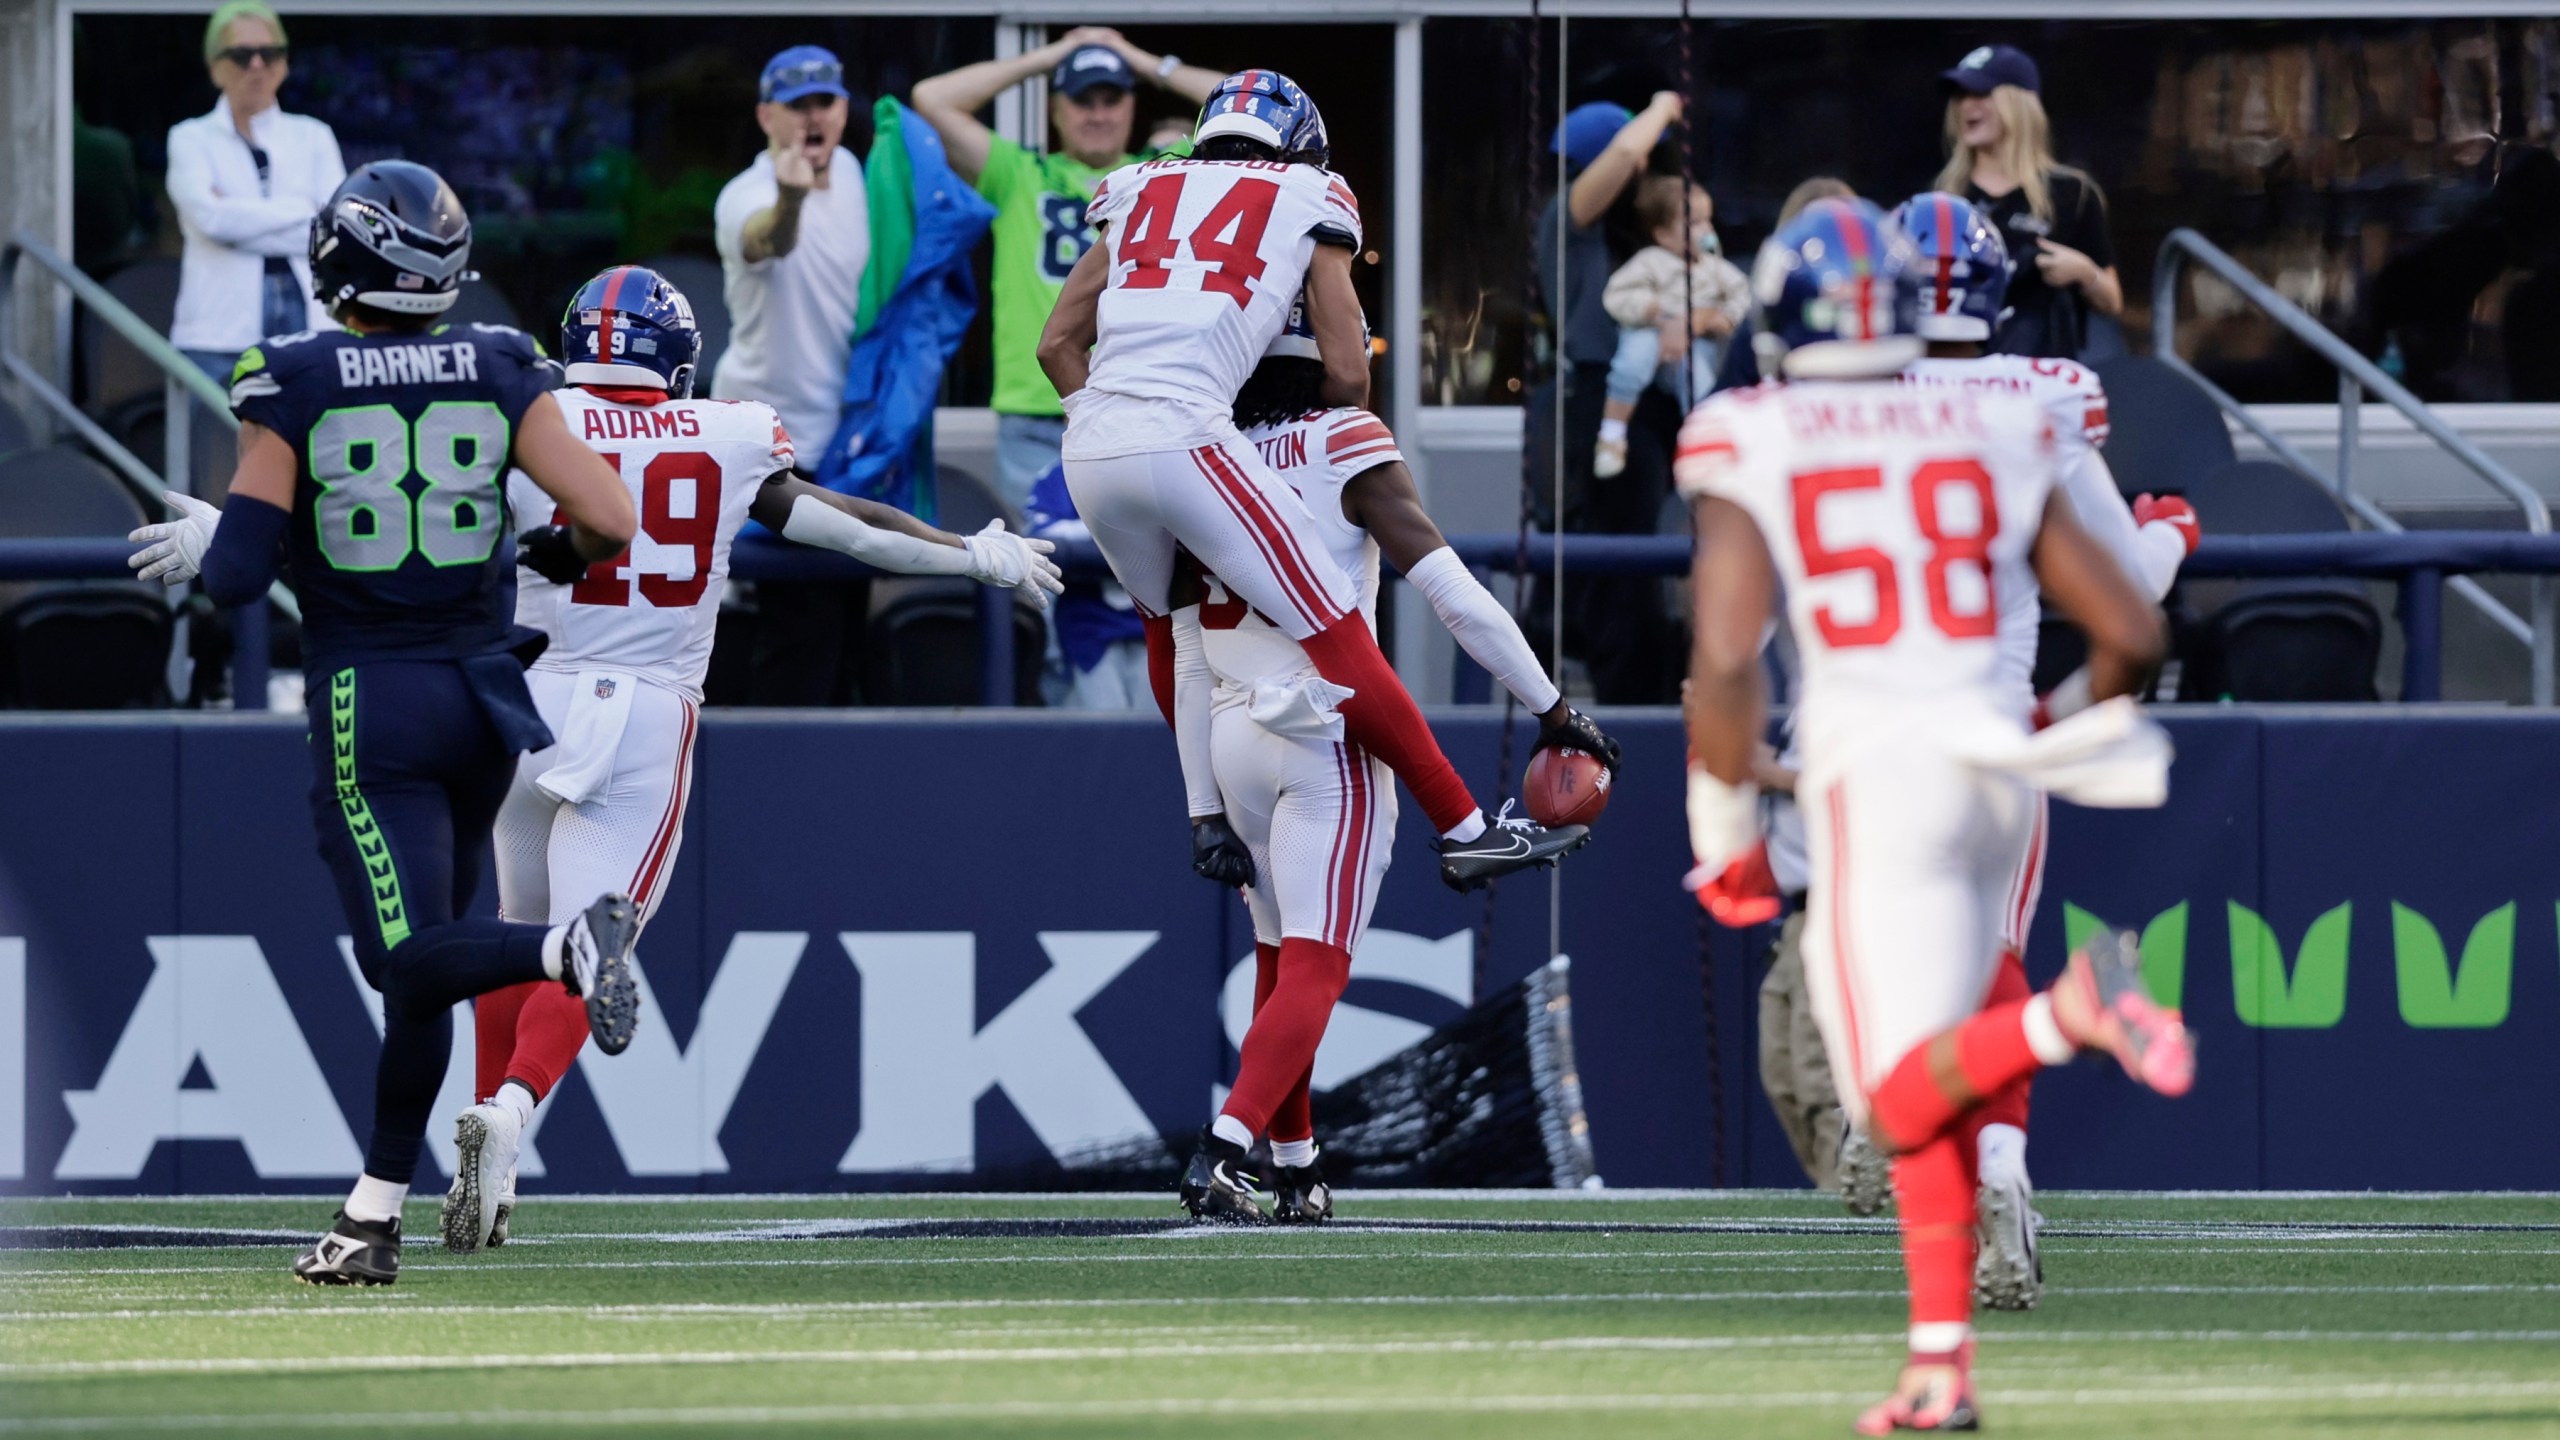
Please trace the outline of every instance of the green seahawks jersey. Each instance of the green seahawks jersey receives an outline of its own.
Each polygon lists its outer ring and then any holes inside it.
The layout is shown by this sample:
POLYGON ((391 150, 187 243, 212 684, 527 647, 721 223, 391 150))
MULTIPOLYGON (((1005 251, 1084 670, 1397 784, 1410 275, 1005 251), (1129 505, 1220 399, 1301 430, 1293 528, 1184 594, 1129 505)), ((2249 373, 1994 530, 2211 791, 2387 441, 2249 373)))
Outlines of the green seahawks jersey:
MULTIPOLYGON (((1036 154, 1002 136, 991 138, 987 162, 977 181, 978 192, 997 207, 992 280, 994 380, 991 408, 1005 414, 1052 416, 1063 415, 1063 406, 1037 360, 1038 341, 1069 274, 1097 238, 1085 222, 1085 209, 1098 183, 1112 170, 1145 157, 1124 156, 1097 170, 1062 152, 1036 154)), ((1188 142, 1167 153, 1187 154, 1188 142)))

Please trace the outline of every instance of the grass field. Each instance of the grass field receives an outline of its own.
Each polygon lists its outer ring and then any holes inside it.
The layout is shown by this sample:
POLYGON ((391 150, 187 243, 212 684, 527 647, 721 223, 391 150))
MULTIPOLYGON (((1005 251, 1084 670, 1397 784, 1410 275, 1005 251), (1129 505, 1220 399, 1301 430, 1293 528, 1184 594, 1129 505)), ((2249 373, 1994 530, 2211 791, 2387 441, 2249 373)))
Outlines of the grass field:
MULTIPOLYGON (((1899 1268, 1891 1231, 1814 1196, 1642 1192, 1601 1197, 1346 1194, 1335 1227, 1249 1232, 1180 1228, 1157 1197, 688 1197, 674 1201, 529 1198, 510 1247, 466 1260, 417 1242, 393 1290, 312 1290, 291 1283, 284 1267, 328 1201, 119 1199, 0 1202, 0 1432, 449 1434, 461 1429, 558 1437, 749 1433, 1397 1436, 1834 1435, 1891 1380, 1900 1354, 1899 1268), (179 1236, 107 1226, 227 1232, 179 1236)), ((2560 1435, 2560 1201, 2552 1197, 2053 1196, 2046 1195, 2048 1294, 2036 1314, 1987 1317, 1979 1365, 1987 1427, 2012 1435, 2560 1435)), ((433 1198, 409 1206, 411 1232, 434 1236, 433 1198)))

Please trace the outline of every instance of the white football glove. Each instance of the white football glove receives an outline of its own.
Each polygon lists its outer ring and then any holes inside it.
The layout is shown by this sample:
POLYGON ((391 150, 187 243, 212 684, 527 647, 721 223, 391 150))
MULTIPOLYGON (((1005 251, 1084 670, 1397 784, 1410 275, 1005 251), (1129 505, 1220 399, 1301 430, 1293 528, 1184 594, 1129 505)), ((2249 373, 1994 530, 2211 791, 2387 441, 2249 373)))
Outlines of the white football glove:
POLYGON ((146 545, 127 560, 140 579, 156 579, 173 589, 195 579, 222 513, 219 508, 183 493, 165 492, 162 499, 179 514, 179 519, 141 527, 129 533, 128 540, 146 545))
POLYGON ((968 557, 967 575, 978 582, 1026 591, 1042 610, 1048 610, 1051 597, 1063 591, 1063 578, 1058 566, 1047 557, 1056 547, 1051 541, 1011 534, 1000 517, 962 542, 968 557))
POLYGON ((1690 878, 1693 890, 1715 878, 1759 841, 1758 787, 1749 781, 1736 786, 1722 782, 1693 760, 1688 767, 1686 812, 1696 866, 1690 878))

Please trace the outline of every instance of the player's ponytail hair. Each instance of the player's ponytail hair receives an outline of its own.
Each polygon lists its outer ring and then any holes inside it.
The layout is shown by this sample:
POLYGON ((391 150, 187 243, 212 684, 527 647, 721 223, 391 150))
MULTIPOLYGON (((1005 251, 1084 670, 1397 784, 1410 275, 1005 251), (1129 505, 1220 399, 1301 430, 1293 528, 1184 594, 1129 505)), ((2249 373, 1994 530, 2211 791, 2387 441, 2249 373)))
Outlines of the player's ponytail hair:
POLYGON ((1321 392, 1325 369, 1321 361, 1291 356, 1268 356, 1261 361, 1239 390, 1232 408, 1234 422, 1241 430, 1285 422, 1325 408, 1321 392))
MULTIPOLYGON (((1998 164, 2019 183, 2033 215, 2049 225, 2054 219, 2050 180, 2054 173, 2068 174, 2095 193, 2094 182, 2081 172, 2057 163, 2051 149, 2049 119, 2037 93, 2015 85, 1999 85, 1988 96, 2003 125, 2003 138, 1996 148, 1998 164)), ((1944 113, 1943 130, 1949 157, 1932 188, 1959 196, 1967 192, 1974 165, 1974 153, 1962 143, 1959 110, 1960 97, 1950 96, 1944 113)))

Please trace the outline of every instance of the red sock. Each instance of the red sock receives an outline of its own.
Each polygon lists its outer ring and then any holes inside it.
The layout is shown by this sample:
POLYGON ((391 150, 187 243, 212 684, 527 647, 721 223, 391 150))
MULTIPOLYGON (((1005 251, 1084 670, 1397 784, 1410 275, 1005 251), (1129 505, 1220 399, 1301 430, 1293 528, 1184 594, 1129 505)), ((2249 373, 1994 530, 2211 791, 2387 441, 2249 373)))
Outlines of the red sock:
POLYGON ((1173 723, 1175 686, 1174 672, 1175 654, 1170 617, 1141 614, 1141 621, 1147 652, 1150 683, 1164 720, 1170 727, 1173 723))
POLYGON ((558 989, 557 981, 527 981, 481 995, 474 1002, 474 1101, 485 1101, 493 1097, 507 1075, 509 1062, 515 1049, 520 1011, 528 999, 544 984, 558 989))
POLYGON ((1972 1151, 1952 1136, 1942 1136, 1923 1147, 1894 1158, 1892 1172, 1910 1291, 1912 1325, 1970 1322, 1975 1257, 1976 1167, 1972 1151))
MULTIPOLYGON (((1970 1135, 1977 1136, 1981 1126, 1994 1123, 2011 1125, 2023 1131, 2027 1126, 2032 1078, 2031 1074, 2003 1087, 1989 1096, 1980 1107, 1967 1118, 1966 1128, 1970 1135)), ((2032 994, 2021 960, 2015 950, 2005 950, 1985 1001, 1985 1009, 2028 999, 2032 994)))
POLYGON ((517 1023, 516 1044, 504 1067, 504 1078, 519 1080, 529 1085, 537 1099, 546 1097, 571 1066, 590 1032, 583 1002, 556 984, 543 985, 524 1004, 517 1023))
POLYGON ((1356 611, 1300 643, 1324 679, 1357 692, 1340 707, 1349 740, 1383 760, 1415 796, 1436 832, 1444 833, 1462 823, 1477 808, 1469 791, 1441 750, 1420 711, 1384 657, 1365 621, 1356 611))
POLYGON ((2025 1000, 1990 1008, 1912 1048, 1870 1096, 1870 1129, 1880 1144, 1897 1153, 1910 1153, 1945 1135, 1958 1120, 2006 1087, 2026 1078, 2042 1066, 2027 1042, 2023 1021, 2025 1000))
POLYGON ((1278 982, 1281 947, 1277 944, 1256 941, 1256 979, 1252 1012, 1258 1016, 1278 982))
POLYGON ((1276 985, 1256 1016, 1242 1047, 1238 1078, 1223 1111, 1256 1135, 1264 1133, 1298 1081, 1309 1072, 1332 1009, 1347 983, 1351 959, 1345 950, 1310 939, 1290 937, 1279 948, 1276 985))
POLYGON ((1311 1098, 1312 1065, 1299 1077, 1287 1096, 1275 1110, 1268 1126, 1268 1137, 1276 1142, 1310 1140, 1313 1136, 1311 1098))

